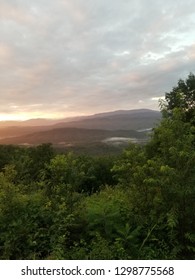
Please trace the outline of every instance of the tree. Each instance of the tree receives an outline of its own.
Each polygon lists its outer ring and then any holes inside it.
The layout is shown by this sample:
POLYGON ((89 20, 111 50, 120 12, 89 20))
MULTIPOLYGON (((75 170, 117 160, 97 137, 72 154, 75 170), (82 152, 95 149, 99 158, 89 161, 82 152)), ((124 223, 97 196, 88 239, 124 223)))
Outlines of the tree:
MULTIPOLYGON (((171 234, 175 249, 177 247, 177 257, 191 258, 194 256, 195 248, 195 228, 192 221, 195 220, 194 210, 195 187, 195 135, 195 77, 191 72, 185 81, 180 79, 177 85, 170 93, 166 93, 165 98, 165 102, 161 103, 161 109, 164 117, 159 126, 154 129, 150 142, 146 147, 147 157, 156 162, 160 161, 158 176, 158 184, 161 188, 162 204, 167 210, 167 225, 171 230, 171 234)), ((163 208, 160 213, 163 213, 163 208)))
POLYGON ((164 116, 172 117, 174 110, 178 110, 178 109, 183 113, 183 117, 185 121, 195 123, 195 75, 192 73, 190 73, 187 78, 186 80, 180 79, 179 80, 177 84, 170 92, 165 94, 165 102, 161 102, 161 108, 164 114, 164 116))

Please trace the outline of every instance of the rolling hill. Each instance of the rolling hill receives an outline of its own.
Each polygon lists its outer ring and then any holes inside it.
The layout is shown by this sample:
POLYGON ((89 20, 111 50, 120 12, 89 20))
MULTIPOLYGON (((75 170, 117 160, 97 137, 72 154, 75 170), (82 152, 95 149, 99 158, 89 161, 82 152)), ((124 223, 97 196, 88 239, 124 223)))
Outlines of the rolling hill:
POLYGON ((56 127, 72 127, 94 129, 118 130, 122 129, 123 130, 137 130, 151 128, 155 126, 161 118, 161 115, 159 111, 155 111, 146 109, 141 109, 137 110, 122 110, 111 112, 97 114, 90 116, 84 118, 80 120, 76 120, 68 122, 60 122, 54 125, 56 127))
POLYGON ((6 144, 29 145, 37 145, 43 143, 51 143, 55 145, 65 145, 63 146, 77 145, 91 143, 106 142, 107 139, 113 138, 117 138, 121 141, 128 139, 133 141, 135 139, 142 139, 145 135, 144 131, 141 133, 136 131, 130 130, 104 130, 94 129, 72 128, 57 128, 49 130, 37 132, 29 134, 16 137, 5 138, 0 140, 0 144, 6 144))
POLYGON ((160 119, 160 112, 144 109, 140 110, 122 110, 97 114, 80 118, 78 117, 60 120, 47 120, 39 119, 22 122, 17 126, 17 122, 15 122, 16 126, 0 127, 0 144, 34 145, 37 145, 43 143, 51 143, 56 146, 69 146, 86 145, 91 143, 117 144, 124 144, 129 141, 136 142, 141 142, 146 141, 148 131, 158 123, 160 119), (28 123, 28 126, 23 125, 28 123))

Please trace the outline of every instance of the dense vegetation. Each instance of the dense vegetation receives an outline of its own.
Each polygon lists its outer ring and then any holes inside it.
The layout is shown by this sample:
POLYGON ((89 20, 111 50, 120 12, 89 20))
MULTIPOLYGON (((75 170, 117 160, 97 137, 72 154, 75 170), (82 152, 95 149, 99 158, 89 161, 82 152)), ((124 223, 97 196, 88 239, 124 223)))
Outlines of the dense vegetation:
POLYGON ((0 146, 0 259, 195 259, 195 92, 195 76, 191 73, 185 81, 179 80, 178 84, 171 92, 166 94, 165 102, 161 102, 163 118, 160 124, 154 129, 148 144, 144 146, 131 144, 121 155, 90 156, 71 153, 56 153, 50 144, 44 144, 36 147, 22 148, 15 146, 0 146))

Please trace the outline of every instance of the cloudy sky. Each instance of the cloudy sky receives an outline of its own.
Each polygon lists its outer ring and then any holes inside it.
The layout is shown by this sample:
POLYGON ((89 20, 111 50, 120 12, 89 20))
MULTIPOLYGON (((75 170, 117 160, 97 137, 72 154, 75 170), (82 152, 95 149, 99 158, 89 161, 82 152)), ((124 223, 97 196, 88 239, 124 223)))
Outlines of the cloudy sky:
POLYGON ((0 120, 7 119, 22 119, 42 117, 50 117, 59 118, 78 115, 84 115, 113 110, 143 108, 158 109, 158 100, 176 84, 179 78, 186 78, 189 72, 195 72, 195 11, 194 0, 98 0, 0 0, 0 120))

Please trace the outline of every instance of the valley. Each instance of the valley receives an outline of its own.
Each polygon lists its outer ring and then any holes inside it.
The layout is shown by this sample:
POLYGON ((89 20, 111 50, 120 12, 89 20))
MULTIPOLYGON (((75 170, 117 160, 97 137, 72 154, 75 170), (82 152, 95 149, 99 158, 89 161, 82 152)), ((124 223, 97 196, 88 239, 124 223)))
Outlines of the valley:
POLYGON ((20 122, 8 121, 6 127, 6 122, 0 122, 0 144, 27 146, 35 146, 44 143, 51 143, 56 148, 63 150, 80 150, 85 152, 91 148, 91 151, 96 150, 100 152, 109 151, 120 151, 130 143, 138 143, 142 144, 146 143, 149 137, 151 129, 160 121, 160 112, 146 109, 142 109, 140 110, 124 110, 102 113, 89 116, 70 118, 58 120, 38 119, 20 122))

